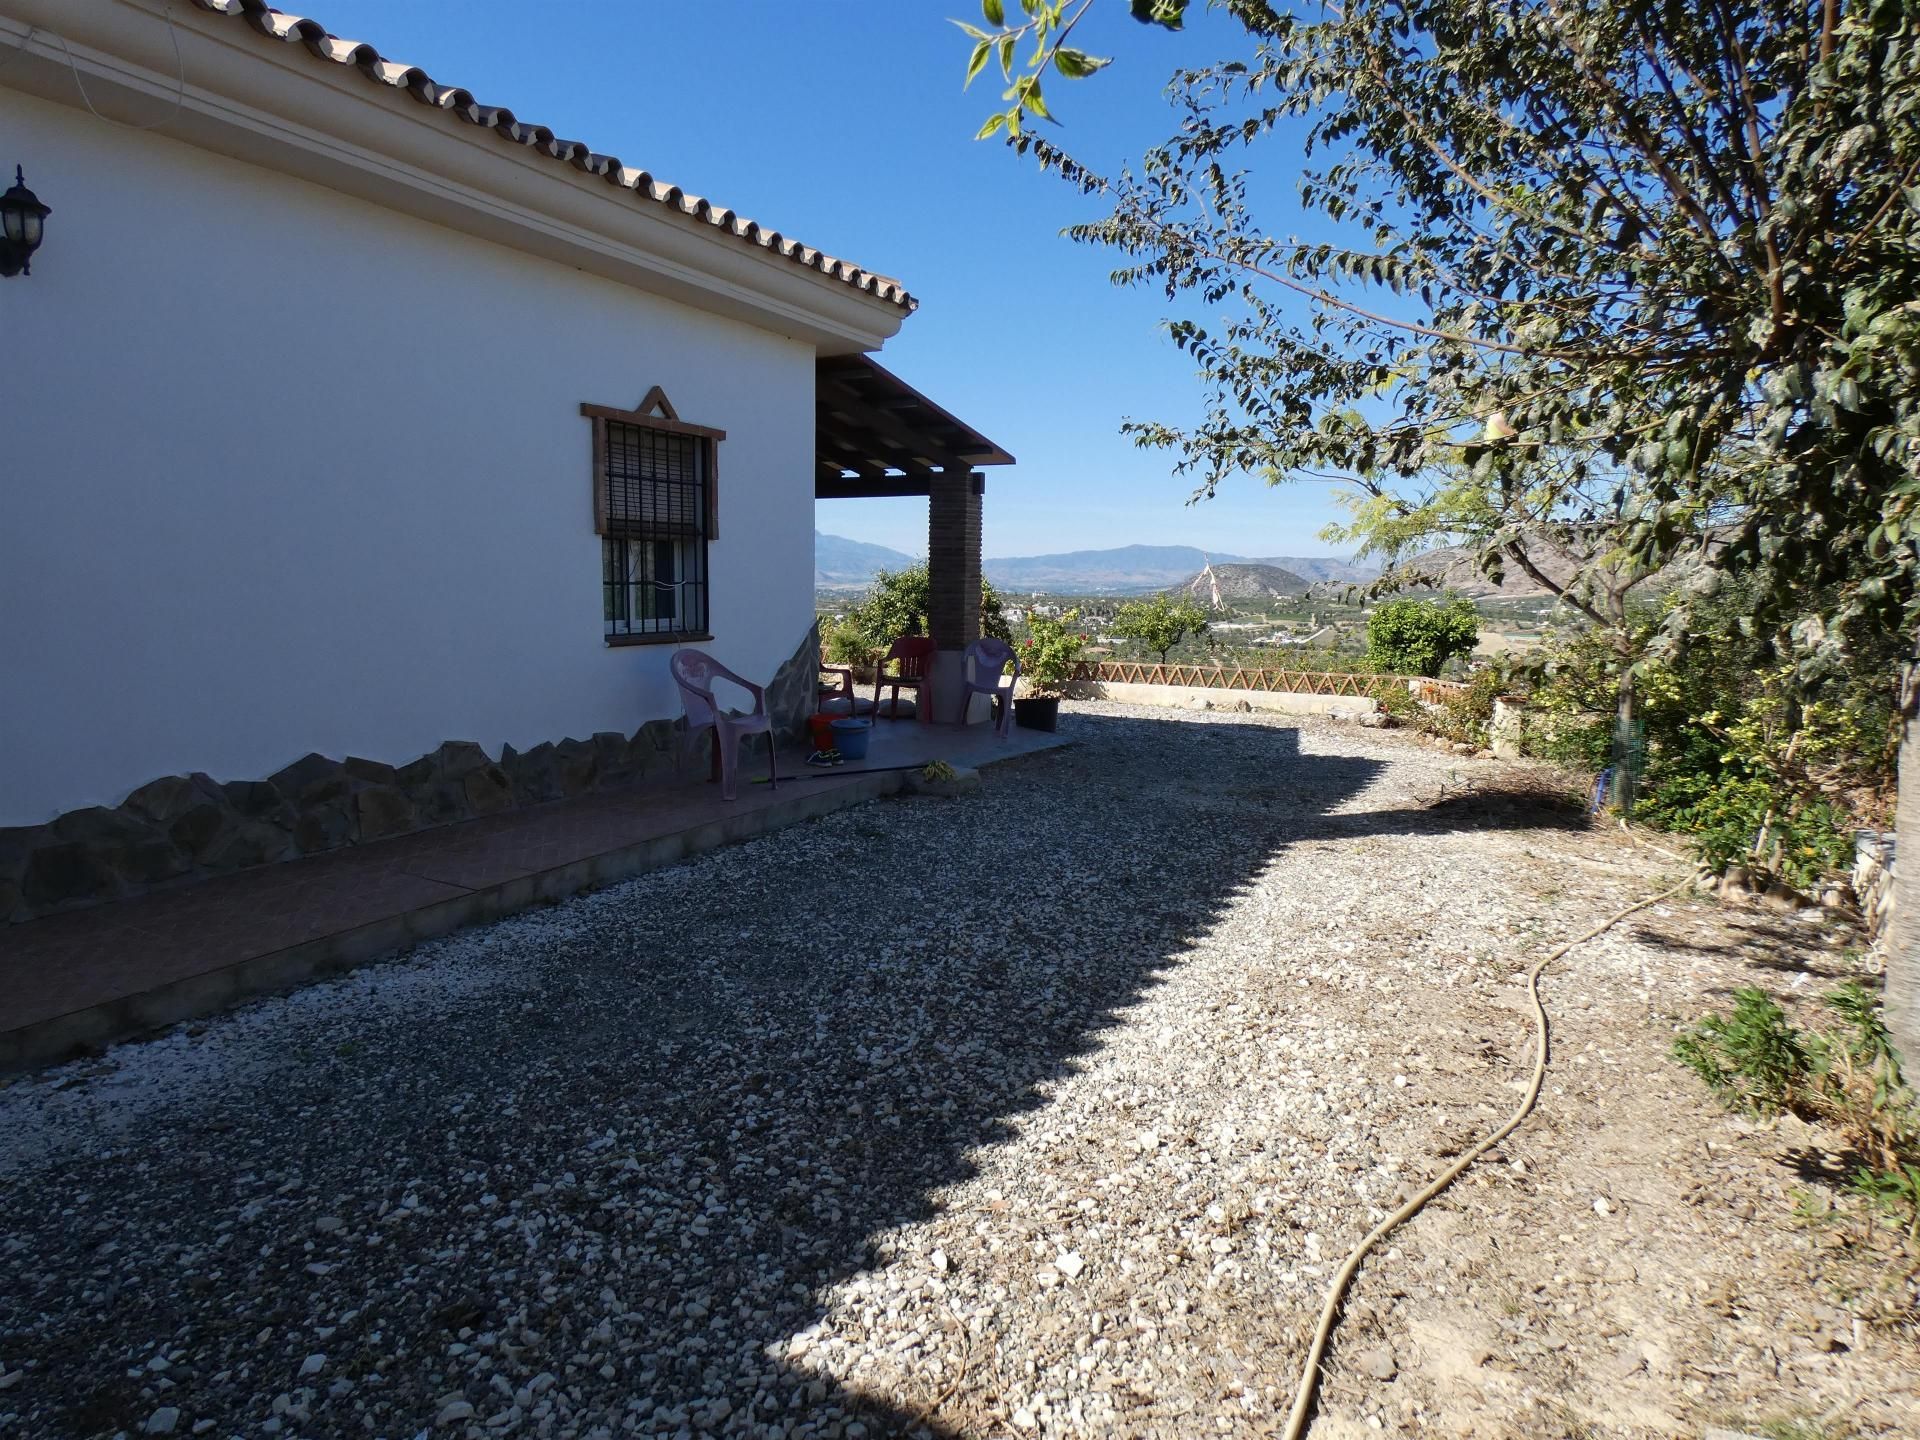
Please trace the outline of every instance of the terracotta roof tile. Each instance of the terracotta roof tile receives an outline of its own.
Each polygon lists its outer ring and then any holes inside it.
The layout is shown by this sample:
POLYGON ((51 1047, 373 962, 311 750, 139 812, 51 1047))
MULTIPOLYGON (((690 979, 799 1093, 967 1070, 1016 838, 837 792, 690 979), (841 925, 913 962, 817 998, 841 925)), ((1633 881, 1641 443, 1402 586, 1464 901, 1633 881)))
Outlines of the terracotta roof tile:
POLYGON ((752 220, 654 178, 650 173, 624 164, 616 157, 592 151, 584 143, 558 138, 546 127, 522 122, 507 108, 480 104, 469 91, 440 83, 421 69, 384 58, 372 45, 334 36, 316 21, 276 10, 261 0, 192 0, 204 12, 243 19, 261 34, 289 43, 299 43, 319 59, 356 68, 372 82, 405 89, 418 102, 448 112, 465 121, 605 180, 648 200, 723 229, 734 236, 911 311, 918 303, 899 282, 802 244, 752 220))

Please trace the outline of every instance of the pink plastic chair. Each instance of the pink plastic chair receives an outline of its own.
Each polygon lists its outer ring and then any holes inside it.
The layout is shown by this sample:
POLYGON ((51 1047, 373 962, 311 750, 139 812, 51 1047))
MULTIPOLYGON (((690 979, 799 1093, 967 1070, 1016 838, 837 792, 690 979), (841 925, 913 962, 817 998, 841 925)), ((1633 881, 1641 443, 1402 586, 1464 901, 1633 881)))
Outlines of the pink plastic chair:
POLYGON ((737 745, 740 740, 761 732, 768 736, 770 789, 777 787, 776 746, 764 688, 732 672, 704 652, 694 649, 681 649, 671 657, 670 668, 681 695, 690 737, 709 727, 713 732, 724 800, 736 800, 737 745), (745 715, 723 709, 713 694, 714 680, 726 680, 752 694, 754 709, 745 715))
POLYGON ((935 642, 930 636, 902 636, 895 640, 878 669, 874 699, 874 715, 880 716, 880 697, 883 689, 892 688, 892 711, 889 718, 896 718, 900 689, 905 686, 914 692, 917 719, 922 723, 928 723, 932 700, 929 666, 936 650, 935 642), (899 661, 900 669, 897 675, 886 674, 886 665, 892 661, 899 661))
POLYGON ((992 637, 981 637, 969 645, 963 655, 962 669, 963 685, 960 707, 961 723, 965 723, 971 697, 976 693, 988 696, 991 703, 999 700, 1000 714, 995 728, 1001 739, 1009 738, 1013 715, 1013 697, 1020 671, 1017 655, 1008 644, 992 637), (1010 664, 1011 676, 1005 673, 1010 664))

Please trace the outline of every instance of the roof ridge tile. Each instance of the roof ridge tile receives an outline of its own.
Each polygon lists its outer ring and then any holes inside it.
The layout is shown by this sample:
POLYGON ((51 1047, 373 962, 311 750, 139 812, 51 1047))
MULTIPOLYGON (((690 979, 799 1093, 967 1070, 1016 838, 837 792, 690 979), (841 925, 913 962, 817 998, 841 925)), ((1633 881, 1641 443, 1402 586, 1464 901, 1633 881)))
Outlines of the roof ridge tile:
POLYGON ((652 202, 712 224, 734 236, 912 312, 918 303, 900 282, 791 239, 736 212, 656 180, 648 171, 627 165, 613 155, 594 152, 585 142, 562 140, 544 126, 523 124, 505 107, 483 105, 466 89, 443 84, 419 67, 388 59, 373 45, 337 37, 315 20, 277 10, 263 0, 192 0, 199 9, 221 17, 242 19, 260 34, 287 43, 297 42, 318 60, 355 67, 371 82, 406 90, 414 100, 560 160, 652 202))

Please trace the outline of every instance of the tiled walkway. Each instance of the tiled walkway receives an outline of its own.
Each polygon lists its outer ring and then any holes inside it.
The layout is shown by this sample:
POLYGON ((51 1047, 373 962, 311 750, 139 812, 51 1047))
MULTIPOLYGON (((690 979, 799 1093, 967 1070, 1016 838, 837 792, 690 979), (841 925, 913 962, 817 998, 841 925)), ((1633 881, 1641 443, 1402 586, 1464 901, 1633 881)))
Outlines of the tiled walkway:
POLYGON ((1019 729, 1003 742, 985 728, 922 727, 910 721, 880 723, 868 758, 831 772, 807 771, 798 754, 784 757, 780 787, 742 782, 736 802, 721 800, 717 787, 697 780, 596 794, 196 883, 137 898, 0 928, 0 1069, 34 1065, 218 1009, 246 996, 286 988, 317 974, 352 966, 432 936, 591 888, 877 797, 902 787, 905 775, 886 768, 942 759, 959 766, 980 766, 1062 743, 1057 736, 1019 729))

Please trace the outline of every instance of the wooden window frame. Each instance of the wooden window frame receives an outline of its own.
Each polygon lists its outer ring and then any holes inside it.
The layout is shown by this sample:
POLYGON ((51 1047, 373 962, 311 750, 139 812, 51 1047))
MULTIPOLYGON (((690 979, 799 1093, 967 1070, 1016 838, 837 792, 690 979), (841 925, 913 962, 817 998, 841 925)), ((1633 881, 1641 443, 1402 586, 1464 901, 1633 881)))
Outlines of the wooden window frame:
MULTIPOLYGON (((649 390, 638 406, 628 409, 583 402, 578 412, 592 423, 592 483, 594 532, 605 542, 611 537, 607 501, 607 426, 610 422, 697 438, 704 442, 705 486, 705 513, 699 543, 705 548, 719 537, 720 443, 727 438, 724 430, 683 421, 660 385, 649 390)), ((707 627, 697 630, 614 634, 602 633, 607 648, 710 641, 712 604, 710 556, 704 558, 707 627)))

